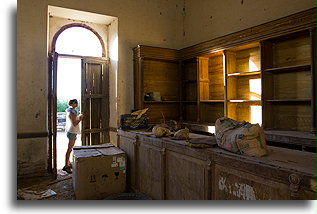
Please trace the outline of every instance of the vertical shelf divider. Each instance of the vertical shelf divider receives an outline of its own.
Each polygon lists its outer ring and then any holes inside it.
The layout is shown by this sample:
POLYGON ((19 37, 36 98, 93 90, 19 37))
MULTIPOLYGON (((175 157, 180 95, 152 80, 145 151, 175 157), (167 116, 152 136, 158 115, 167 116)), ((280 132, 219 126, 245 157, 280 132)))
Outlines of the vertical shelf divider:
POLYGON ((179 117, 180 122, 183 122, 183 93, 183 86, 182 82, 183 78, 183 65, 182 60, 178 60, 178 70, 179 74, 178 72, 179 80, 179 102, 180 102, 179 104, 180 118, 179 117))
POLYGON ((312 127, 311 131, 316 134, 316 29, 315 27, 311 29, 310 28, 311 53, 311 71, 312 87, 311 94, 312 98, 311 102, 312 116, 312 127))
POLYGON ((197 88, 196 94, 197 92, 196 100, 197 104, 196 105, 197 111, 197 115, 196 120, 199 124, 200 120, 200 61, 199 57, 196 57, 196 76, 197 86, 196 90, 197 88))

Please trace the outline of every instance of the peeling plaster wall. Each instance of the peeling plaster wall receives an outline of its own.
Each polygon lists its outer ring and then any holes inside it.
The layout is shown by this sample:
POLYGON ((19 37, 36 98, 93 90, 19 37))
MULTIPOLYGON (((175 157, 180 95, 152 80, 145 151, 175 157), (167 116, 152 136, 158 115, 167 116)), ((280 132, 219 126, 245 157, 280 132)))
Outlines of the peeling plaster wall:
MULTIPOLYGON (((47 132, 47 44, 47 6, 34 1, 18 1, 17 10, 17 96, 16 100, 17 104, 17 133, 42 133, 47 132)), ((47 165, 47 138, 39 138, 34 139, 17 139, 17 170, 18 176, 23 175, 36 175, 40 172, 44 173, 47 165)))
POLYGON ((19 140, 17 155, 18 159, 17 161, 18 165, 17 169, 17 173, 20 177, 22 175, 31 177, 33 176, 42 175, 46 174, 47 166, 47 158, 44 158, 44 156, 47 157, 47 153, 46 138, 38 138, 34 139, 23 139, 19 140))
MULTIPOLYGON (((89 1, 83 0, 18 0, 17 5, 17 133, 43 133, 47 132, 47 77, 48 63, 47 59, 48 47, 48 5, 56 6, 95 13, 118 17, 118 41, 119 47, 118 64, 111 69, 118 69, 117 89, 118 97, 109 99, 111 103, 118 101, 117 110, 110 113, 111 126, 117 124, 117 116, 121 114, 128 113, 133 109, 133 55, 132 48, 140 44, 170 48, 181 49, 182 21, 183 0, 137 0, 133 1, 129 0, 93 0, 89 1)), ((26 170, 30 174, 45 170, 47 165, 47 138, 31 139, 18 139, 17 143, 18 153, 17 159, 18 163, 18 168, 23 166, 20 164, 24 162, 23 171, 18 171, 21 175, 25 175, 26 170), (46 148, 33 153, 27 151, 34 151, 35 145, 46 148), (42 162, 34 167, 35 161, 42 162)), ((115 134, 111 133, 113 139, 115 134)), ((116 77, 110 76, 113 80, 116 77)))
POLYGON ((47 30, 46 26, 47 22, 47 6, 42 4, 37 4, 33 1, 18 1, 17 16, 17 132, 46 132, 47 130, 46 122, 47 93, 47 47, 47 30))
POLYGON ((192 0, 185 0, 185 12, 183 16, 184 21, 183 46, 186 47, 232 33, 271 21, 302 11, 315 7, 315 0, 237 0, 202 0, 198 1, 192 0))

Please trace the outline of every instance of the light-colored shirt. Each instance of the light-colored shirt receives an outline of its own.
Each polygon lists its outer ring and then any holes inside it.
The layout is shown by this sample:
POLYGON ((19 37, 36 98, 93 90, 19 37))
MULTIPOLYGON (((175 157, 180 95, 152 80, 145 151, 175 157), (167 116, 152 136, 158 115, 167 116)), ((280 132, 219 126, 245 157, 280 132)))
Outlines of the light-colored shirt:
POLYGON ((81 134, 81 123, 80 123, 75 126, 73 125, 70 115, 73 114, 74 114, 76 118, 79 114, 79 112, 75 109, 74 109, 71 107, 70 107, 66 109, 66 114, 67 112, 66 118, 66 122, 65 131, 68 132, 75 134, 81 134))

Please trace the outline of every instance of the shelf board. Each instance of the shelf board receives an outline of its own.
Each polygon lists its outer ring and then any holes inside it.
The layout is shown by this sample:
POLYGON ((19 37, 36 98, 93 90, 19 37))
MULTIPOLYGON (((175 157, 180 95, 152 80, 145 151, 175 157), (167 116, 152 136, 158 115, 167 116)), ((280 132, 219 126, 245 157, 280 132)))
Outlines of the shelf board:
POLYGON ((261 100, 228 100, 228 102, 235 103, 249 102, 261 102, 261 100))
POLYGON ((182 80, 183 83, 197 83, 197 80, 182 80))
POLYGON ((278 142, 292 144, 307 146, 316 147, 315 140, 316 142, 316 136, 314 133, 301 131, 296 131, 276 130, 264 130, 265 136, 267 141, 278 142))
POLYGON ((234 73, 230 73, 226 74, 230 77, 231 76, 246 76, 253 75, 257 75, 261 73, 261 71, 251 71, 249 72, 234 73))
POLYGON ((292 99, 284 100, 278 99, 280 100, 273 99, 275 100, 266 100, 266 102, 277 103, 281 103, 294 102, 298 103, 303 102, 311 102, 311 99, 292 99))
POLYGON ((178 80, 157 80, 149 79, 151 80, 147 79, 144 79, 144 82, 148 82, 153 83, 151 82, 162 83, 173 83, 178 84, 178 80))
POLYGON ((180 101, 183 103, 197 103, 197 101, 180 101))
POLYGON ((265 69, 264 72, 278 73, 287 72, 292 72, 296 71, 309 70, 311 69, 311 65, 310 64, 306 64, 304 65, 288 66, 272 68, 268 69, 265 69))
POLYGON ((180 103, 180 101, 142 101, 145 103, 150 103, 155 104, 158 103, 156 104, 169 103, 180 103))
POLYGON ((223 100, 202 100, 199 102, 204 103, 222 103, 225 101, 223 100))

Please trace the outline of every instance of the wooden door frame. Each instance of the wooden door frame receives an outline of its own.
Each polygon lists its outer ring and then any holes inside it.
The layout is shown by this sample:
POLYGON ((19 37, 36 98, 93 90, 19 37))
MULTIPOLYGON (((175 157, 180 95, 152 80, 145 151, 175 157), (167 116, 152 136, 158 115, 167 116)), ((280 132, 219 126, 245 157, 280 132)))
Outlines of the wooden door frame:
MULTIPOLYGON (((48 128, 49 132, 48 141, 48 167, 47 169, 49 173, 55 174, 55 178, 57 175, 57 140, 56 142, 57 136, 57 129, 56 124, 57 114, 56 116, 57 110, 57 72, 58 58, 61 57, 67 58, 82 59, 80 60, 86 59, 100 61, 105 62, 108 83, 107 86, 109 86, 109 59, 102 57, 87 57, 75 55, 61 54, 55 52, 51 52, 48 57, 48 86, 49 90, 48 95, 48 128)), ((107 95, 107 102, 109 105, 109 92, 107 95)), ((81 110, 84 111, 84 106, 82 102, 81 105, 81 110)), ((81 103, 83 100, 83 94, 81 91, 81 103)), ((83 67, 80 74, 83 75, 83 67)), ((85 85, 81 85, 82 89, 86 86, 85 85)), ((108 105, 108 115, 110 109, 108 105)), ((83 76, 81 76, 81 80, 83 80, 83 76)), ((108 129, 108 136, 109 134, 109 128, 108 129)), ((82 138, 84 135, 82 132, 82 138)), ((109 118, 109 115, 106 116, 109 118)), ((109 127, 109 123, 108 126, 109 127)))
POLYGON ((48 66, 49 64, 48 71, 48 125, 48 129, 49 137, 48 135, 49 140, 48 145, 48 169, 47 167, 48 172, 54 174, 56 179, 57 175, 57 158, 56 160, 57 154, 56 144, 57 130, 56 124, 57 116, 56 114, 57 110, 57 71, 58 57, 58 53, 54 52, 53 52, 49 54, 48 59, 48 66))

